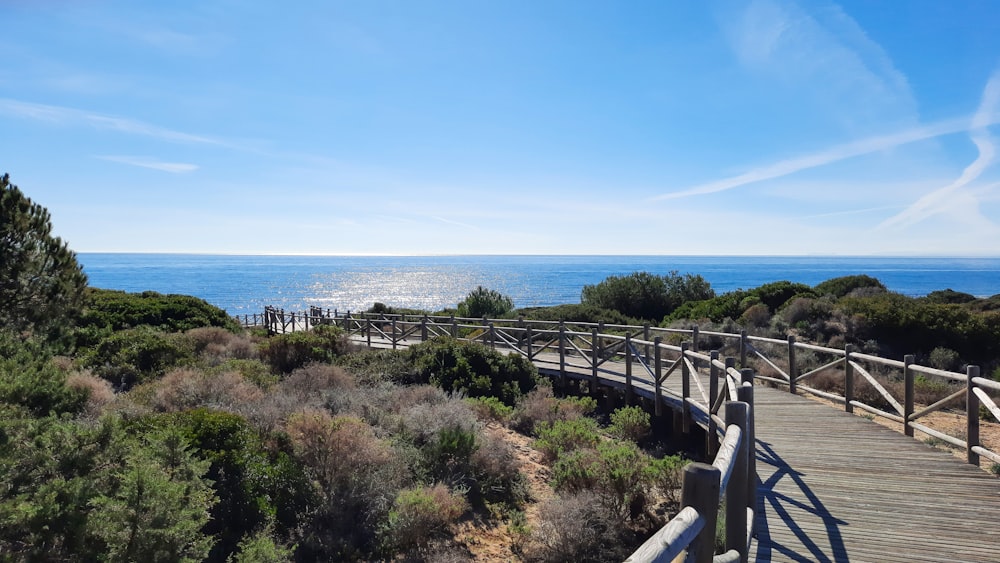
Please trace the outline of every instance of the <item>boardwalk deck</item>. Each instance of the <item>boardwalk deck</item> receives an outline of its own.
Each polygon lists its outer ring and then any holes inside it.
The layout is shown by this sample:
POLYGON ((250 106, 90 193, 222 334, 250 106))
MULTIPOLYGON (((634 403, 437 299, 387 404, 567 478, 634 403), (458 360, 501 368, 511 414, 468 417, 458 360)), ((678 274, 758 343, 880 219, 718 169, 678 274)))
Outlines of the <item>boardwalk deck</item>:
MULTIPOLYGON (((866 419, 784 391, 757 385, 755 392, 756 454, 759 481, 754 540, 750 552, 750 561, 803 562, 959 562, 1000 563, 1000 480, 948 454, 866 419)), ((600 368, 601 382, 620 388, 624 386, 624 365, 610 361, 600 368)), ((639 396, 653 397, 653 387, 642 367, 633 365, 634 390, 639 396)), ((583 358, 567 358, 567 377, 588 380, 593 373, 583 358)), ((547 352, 535 356, 536 365, 551 376, 559 372, 559 355, 547 352)), ((664 389, 680 394, 680 376, 672 376, 664 382, 664 389)), ((670 396, 666 403, 675 407, 680 403, 670 396)), ((384 342, 372 342, 375 347, 390 346, 384 342)))
POLYGON ((999 562, 1000 554, 1000 481, 944 452, 865 419, 783 391, 758 387, 755 396, 757 443, 757 470, 760 481, 755 541, 750 556, 758 561, 883 562, 927 561, 999 562))

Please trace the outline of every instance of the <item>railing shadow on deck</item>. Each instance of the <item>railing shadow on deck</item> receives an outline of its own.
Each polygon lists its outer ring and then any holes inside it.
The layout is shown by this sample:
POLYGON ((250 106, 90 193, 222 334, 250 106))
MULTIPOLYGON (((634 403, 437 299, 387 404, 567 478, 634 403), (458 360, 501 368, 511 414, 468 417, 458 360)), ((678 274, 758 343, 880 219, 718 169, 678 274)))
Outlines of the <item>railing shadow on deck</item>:
POLYGON ((834 516, 805 482, 801 472, 795 470, 778 455, 767 441, 757 440, 756 448, 758 465, 762 463, 775 467, 775 472, 765 481, 759 484, 756 526, 757 549, 753 555, 755 561, 772 561, 774 550, 792 560, 804 563, 818 562, 845 563, 849 561, 846 547, 839 528, 848 523, 834 516), (818 517, 822 520, 826 533, 826 540, 834 557, 831 561, 826 552, 817 542, 823 539, 804 531, 794 520, 785 505, 793 505, 818 517), (781 520, 782 526, 790 530, 809 552, 801 553, 793 547, 776 543, 770 535, 770 523, 767 518, 769 506, 781 520), (805 504, 773 489, 784 478, 790 478, 812 505, 805 504))

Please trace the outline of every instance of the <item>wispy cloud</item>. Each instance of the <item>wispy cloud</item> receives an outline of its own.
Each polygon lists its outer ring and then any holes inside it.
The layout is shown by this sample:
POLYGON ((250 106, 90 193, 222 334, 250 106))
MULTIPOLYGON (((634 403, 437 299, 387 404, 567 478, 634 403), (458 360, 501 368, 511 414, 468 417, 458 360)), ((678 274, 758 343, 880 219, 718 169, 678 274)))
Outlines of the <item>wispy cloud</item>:
POLYGON ((5 98, 0 98, 0 113, 22 118, 62 125, 77 125, 82 124, 97 129, 150 137, 177 143, 211 145, 232 148, 239 148, 227 141, 207 136, 192 134, 161 127, 134 119, 86 111, 74 108, 34 103, 5 98))
POLYGON ((155 159, 147 157, 123 156, 106 155, 104 156, 97 156, 96 158, 107 161, 119 163, 177 174, 192 172, 199 169, 198 165, 186 163, 181 163, 165 162, 155 159))
MULTIPOLYGON (((903 145, 969 130, 970 126, 968 118, 944 120, 930 125, 906 129, 896 133, 868 138, 837 146, 812 154, 784 160, 754 169, 739 175, 656 196, 652 200, 666 200, 725 191, 762 181, 783 177, 798 172, 855 157, 887 150, 903 145)), ((993 113, 984 117, 986 124, 991 125, 1000 122, 1000 115, 993 113)))
POLYGON ((430 218, 442 223, 461 227, 466 229, 475 230, 480 230, 479 228, 473 225, 452 220, 437 216, 431 216, 430 218))
POLYGON ((880 223, 879 228, 904 227, 912 225, 939 213, 950 213, 964 209, 978 215, 978 198, 971 192, 956 193, 980 177, 984 171, 995 162, 997 154, 996 147, 988 131, 988 127, 996 122, 1000 103, 1000 72, 995 72, 985 87, 979 107, 971 120, 970 129, 970 138, 977 148, 979 153, 976 159, 964 169, 958 178, 949 184, 923 196, 901 212, 880 223))

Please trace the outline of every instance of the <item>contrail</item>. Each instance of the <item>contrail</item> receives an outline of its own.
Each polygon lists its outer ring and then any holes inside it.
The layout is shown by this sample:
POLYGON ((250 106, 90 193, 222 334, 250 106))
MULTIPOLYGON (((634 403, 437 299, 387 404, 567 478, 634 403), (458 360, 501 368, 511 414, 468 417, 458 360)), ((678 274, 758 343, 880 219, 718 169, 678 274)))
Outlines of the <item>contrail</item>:
MULTIPOLYGON (((945 198, 978 178, 996 159, 996 148, 987 128, 996 122, 996 110, 1000 100, 1000 72, 996 72, 987 83, 978 110, 971 120, 970 137, 979 152, 977 158, 963 170, 959 178, 947 185, 921 197, 901 212, 883 221, 877 228, 885 228, 911 225, 938 213, 947 207, 945 198)), ((978 200, 971 196, 971 205, 978 205, 978 200)))
MULTIPOLYGON (((675 192, 668 193, 653 197, 652 201, 666 200, 725 191, 749 184, 786 176, 800 171, 817 167, 862 155, 873 153, 928 139, 970 130, 969 118, 944 120, 930 125, 910 129, 888 135, 873 137, 834 147, 825 151, 801 157, 780 161, 771 165, 755 169, 739 175, 675 192)), ((1000 116, 994 112, 982 116, 983 127, 1000 123, 1000 116)))

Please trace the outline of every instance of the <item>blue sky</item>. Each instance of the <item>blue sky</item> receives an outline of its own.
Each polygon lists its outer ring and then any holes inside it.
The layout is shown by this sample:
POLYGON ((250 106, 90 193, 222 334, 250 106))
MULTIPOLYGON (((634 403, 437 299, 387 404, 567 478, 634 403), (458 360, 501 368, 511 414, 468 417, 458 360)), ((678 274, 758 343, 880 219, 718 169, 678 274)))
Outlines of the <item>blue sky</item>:
POLYGON ((899 2, 744 1, 674 2, 499 1, 493 2, 264 2, 221 0, 157 2, 82 0, 0 0, 0 170, 52 212, 56 232, 80 251, 336 254, 533 254, 1000 255, 1000 154, 1000 3, 926 0, 899 2))

